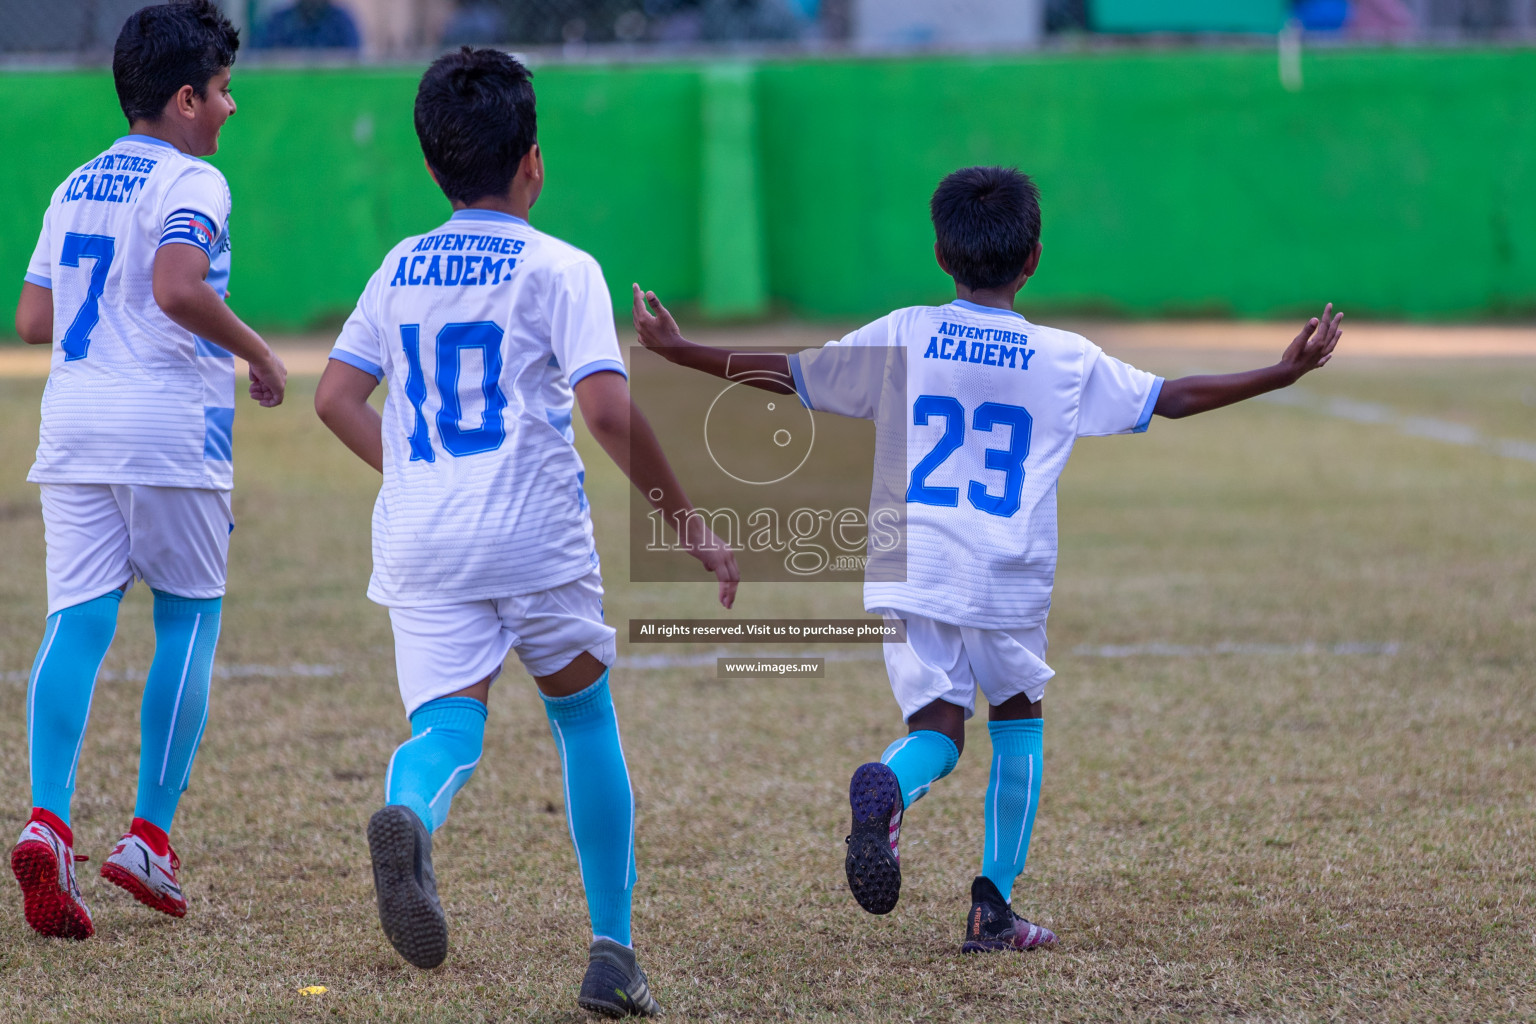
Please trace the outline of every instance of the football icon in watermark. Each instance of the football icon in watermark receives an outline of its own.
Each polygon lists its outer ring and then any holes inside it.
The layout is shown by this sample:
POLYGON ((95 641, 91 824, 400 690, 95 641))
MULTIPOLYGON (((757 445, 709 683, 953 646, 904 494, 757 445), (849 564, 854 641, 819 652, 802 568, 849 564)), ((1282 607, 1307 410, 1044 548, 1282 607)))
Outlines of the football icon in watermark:
MULTIPOLYGON (((722 380, 702 377, 644 349, 634 351, 630 368, 631 393, 667 454, 691 507, 673 521, 662 510, 663 492, 633 493, 630 500, 630 578, 635 581, 693 580, 698 566, 679 544, 694 522, 734 550, 744 579, 777 582, 905 579, 905 429, 902 403, 869 402, 875 415, 851 416, 813 409, 799 388, 801 350, 758 348, 731 353, 722 380), (877 414, 888 406, 893 411, 888 425, 877 414)), ((827 396, 836 397, 831 384, 879 395, 894 359, 886 348, 862 346, 819 355, 827 396)), ((904 394, 904 377, 890 385, 904 394)))
POLYGON ((715 396, 706 413, 703 426, 705 448, 715 467, 735 481, 750 485, 771 485, 788 479, 808 462, 815 442, 815 420, 794 392, 787 362, 783 373, 755 369, 738 373, 727 371, 732 382, 715 396), (771 382, 791 389, 787 395, 762 390, 761 382, 771 382))

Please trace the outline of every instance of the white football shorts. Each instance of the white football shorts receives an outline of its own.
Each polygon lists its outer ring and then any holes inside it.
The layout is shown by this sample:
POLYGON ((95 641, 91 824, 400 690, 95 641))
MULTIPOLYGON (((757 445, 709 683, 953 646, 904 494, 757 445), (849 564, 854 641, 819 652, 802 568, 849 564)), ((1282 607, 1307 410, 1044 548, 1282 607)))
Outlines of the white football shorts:
POLYGON ((187 598, 208 599, 224 596, 226 589, 229 540, 233 525, 229 491, 120 484, 78 484, 44 483, 40 486, 46 545, 48 614, 94 599, 140 579, 156 590, 187 598))
POLYGON ((587 576, 550 590, 526 595, 426 607, 390 607, 400 692, 408 715, 423 704, 499 674, 509 651, 515 650, 526 671, 533 677, 543 677, 562 669, 582 653, 589 653, 607 667, 616 659, 616 631, 603 622, 601 571, 595 568, 587 576))
POLYGON ((883 609, 877 610, 887 621, 905 620, 908 642, 884 644, 884 656, 892 689, 905 719, 938 699, 963 707, 967 720, 974 714, 977 688, 994 707, 1023 692, 1031 702, 1040 700, 1054 671, 1044 662, 1047 646, 1045 626, 1003 630, 976 629, 954 625, 911 613, 883 609))

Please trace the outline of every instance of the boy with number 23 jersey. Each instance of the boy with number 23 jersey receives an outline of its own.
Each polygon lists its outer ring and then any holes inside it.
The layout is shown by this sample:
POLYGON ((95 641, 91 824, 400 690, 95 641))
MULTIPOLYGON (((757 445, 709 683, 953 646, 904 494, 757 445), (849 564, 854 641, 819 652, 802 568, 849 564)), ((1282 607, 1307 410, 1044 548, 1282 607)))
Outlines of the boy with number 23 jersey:
POLYGON ((895 425, 876 431, 876 497, 902 502, 906 515, 905 574, 868 572, 864 592, 866 610, 906 622, 906 641, 884 646, 888 675, 909 732, 853 773, 849 789, 852 824, 844 863, 849 889, 863 909, 880 915, 895 909, 901 882, 898 842, 904 813, 958 763, 979 691, 988 703, 993 758, 986 796, 982 871, 973 881, 962 953, 1025 950, 1055 943, 1053 932, 1014 913, 1010 898, 1027 856, 1043 777, 1043 694, 1053 672, 1046 662, 1046 626, 1057 559, 1057 483, 1078 437, 1144 432, 1154 414, 1179 419, 1288 385, 1328 361, 1339 336, 1341 314, 1311 319, 1274 366, 1242 373, 1163 380, 1113 358, 1079 335, 1030 323, 1012 309, 1017 294, 1038 268, 1041 254, 1038 192, 1027 177, 1010 168, 972 166, 942 180, 930 203, 939 265, 955 280, 955 301, 897 310, 835 342, 787 357, 717 350, 687 342, 655 294, 633 288, 633 314, 642 343, 675 363, 729 378, 733 367, 754 369, 753 387, 797 395, 808 408, 895 425))

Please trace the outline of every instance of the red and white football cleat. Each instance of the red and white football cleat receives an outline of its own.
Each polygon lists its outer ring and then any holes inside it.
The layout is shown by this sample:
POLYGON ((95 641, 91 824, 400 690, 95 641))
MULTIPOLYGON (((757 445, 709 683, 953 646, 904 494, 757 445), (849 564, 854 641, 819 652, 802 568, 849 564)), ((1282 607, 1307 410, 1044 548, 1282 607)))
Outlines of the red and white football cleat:
POLYGON ((59 819, 45 811, 46 818, 34 817, 23 830, 11 857, 12 870, 23 892, 25 920, 35 931, 47 936, 83 940, 92 936, 94 929, 89 911, 82 898, 75 873, 75 863, 89 858, 73 854, 72 835, 59 819))
POLYGON ((99 871, 102 877, 130 893, 137 900, 147 906, 177 918, 184 917, 188 905, 175 875, 181 865, 175 851, 166 843, 166 854, 158 854, 141 835, 131 832, 124 834, 99 871))

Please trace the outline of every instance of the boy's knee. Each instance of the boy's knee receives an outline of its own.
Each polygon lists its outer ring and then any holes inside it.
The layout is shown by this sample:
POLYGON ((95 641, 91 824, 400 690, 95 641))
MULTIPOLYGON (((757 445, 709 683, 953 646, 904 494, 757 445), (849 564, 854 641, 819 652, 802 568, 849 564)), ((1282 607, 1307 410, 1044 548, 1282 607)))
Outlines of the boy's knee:
POLYGON ((121 592, 113 591, 106 595, 62 609, 49 617, 49 627, 45 632, 43 645, 39 652, 39 662, 44 661, 53 650, 62 632, 65 642, 59 649, 96 655, 103 654, 114 638, 121 592))
POLYGON ((1043 698, 1032 702, 1025 693, 1020 693, 991 708, 989 714, 989 720, 996 721, 1043 719, 1043 698))
POLYGON ((936 700, 910 716, 907 720, 909 732, 932 731, 945 736, 955 745, 957 756, 963 752, 965 736, 965 710, 957 705, 941 700, 936 700))

